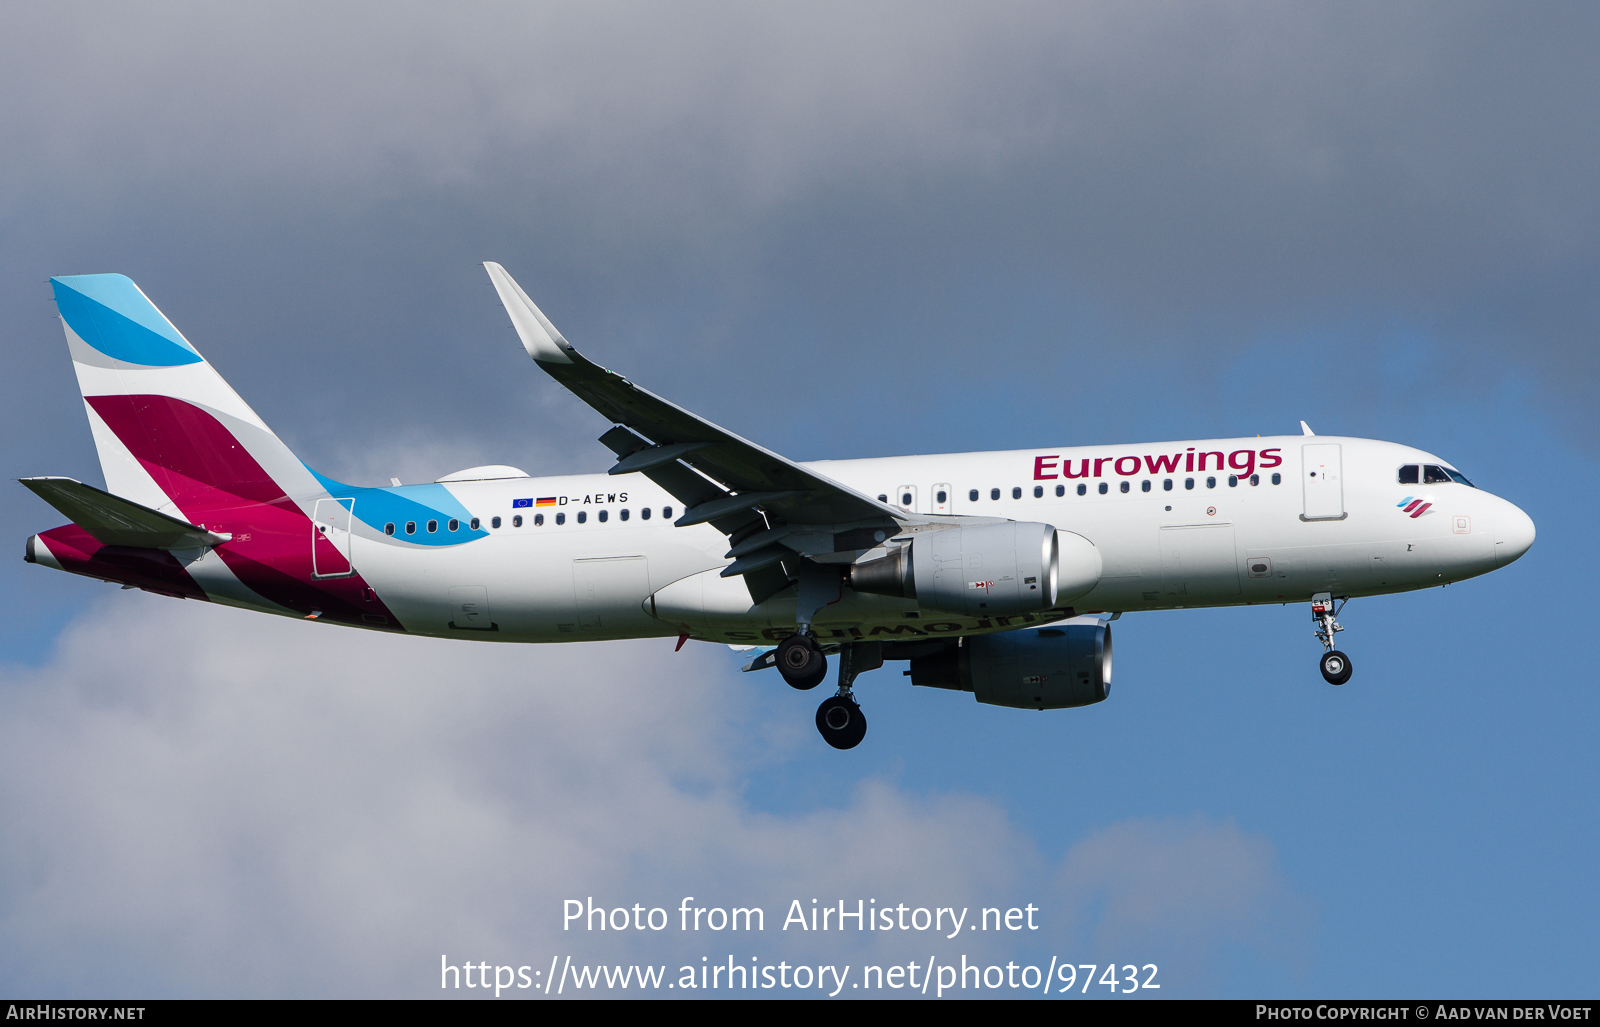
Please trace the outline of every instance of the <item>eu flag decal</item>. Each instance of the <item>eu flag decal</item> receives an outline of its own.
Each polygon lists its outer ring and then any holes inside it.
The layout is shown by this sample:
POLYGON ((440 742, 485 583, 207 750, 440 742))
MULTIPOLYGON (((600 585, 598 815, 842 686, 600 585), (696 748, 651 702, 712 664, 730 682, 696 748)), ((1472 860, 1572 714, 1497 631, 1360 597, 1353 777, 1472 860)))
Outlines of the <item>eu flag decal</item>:
POLYGON ((533 499, 529 498, 513 499, 512 506, 513 509, 522 508, 528 508, 533 506, 533 499))

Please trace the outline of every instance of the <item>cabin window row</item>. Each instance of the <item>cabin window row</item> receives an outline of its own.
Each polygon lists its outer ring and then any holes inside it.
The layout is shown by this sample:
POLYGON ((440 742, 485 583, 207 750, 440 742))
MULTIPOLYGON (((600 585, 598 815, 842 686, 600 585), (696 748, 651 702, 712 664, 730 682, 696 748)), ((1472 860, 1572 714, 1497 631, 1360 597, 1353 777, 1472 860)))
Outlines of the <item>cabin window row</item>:
MULTIPOLYGON (((1227 487, 1236 487, 1243 481, 1255 487, 1262 483, 1262 474, 1252 474, 1245 478, 1235 475, 1227 475, 1227 487)), ((1140 491, 1147 493, 1154 489, 1154 482, 1148 478, 1139 482, 1140 491)), ((1218 488, 1218 476, 1209 476, 1204 479, 1205 488, 1218 488)), ((1168 478, 1161 481, 1161 490, 1174 491, 1175 479, 1168 478)), ((1197 479, 1191 477, 1183 479, 1183 488, 1188 491, 1196 488, 1197 479)), ((1131 493, 1132 482, 1124 480, 1117 484, 1120 493, 1131 493)), ((1097 493, 1104 495, 1110 491, 1110 482, 1098 482, 1097 493)), ((980 502, 980 489, 971 489, 968 494, 969 502, 980 502)), ((989 499, 995 502, 1001 498, 1002 490, 998 488, 990 488, 989 499)), ((1067 489, 1063 483, 1054 486, 1054 496, 1065 497, 1067 489)), ((1044 486, 1036 485, 1032 491, 1033 498, 1043 498, 1045 494, 1044 486)), ((1282 475, 1276 472, 1271 474, 1269 480, 1272 485, 1281 485, 1282 475)), ((1076 486, 1076 495, 1088 495, 1088 484, 1082 483, 1076 486)), ((1021 499, 1023 494, 1022 487, 1012 487, 1011 499, 1021 499)))
MULTIPOLYGON (((403 526, 403 534, 410 535, 417 533, 418 527, 418 521, 406 521, 403 526)), ((461 526, 459 519, 451 518, 446 523, 446 530, 451 533, 458 532, 461 526)), ((425 523, 425 529, 427 533, 437 533, 441 524, 438 520, 430 520, 425 523)), ((384 525, 384 533, 391 536, 396 534, 397 526, 395 522, 389 522, 384 525)), ((472 517, 469 522, 469 530, 478 531, 480 527, 480 518, 472 517)))
MULTIPOLYGON (((409 521, 404 524, 404 534, 411 535, 416 533, 419 522, 409 521)), ((545 514, 539 513, 532 516, 532 526, 544 526, 546 522, 545 514)), ((511 526, 518 529, 524 525, 524 518, 521 514, 511 517, 511 526)), ((601 523, 608 522, 610 510, 600 509, 597 513, 597 520, 601 523)), ((440 524, 435 519, 426 522, 426 532, 436 533, 440 524)), ((447 524, 447 531, 454 532, 459 530, 460 524, 459 519, 450 519, 447 524)), ((651 520, 652 507, 640 508, 639 515, 642 520, 651 520)), ((490 521, 491 529, 500 529, 504 523, 500 516, 493 516, 490 521)), ((554 514, 554 524, 564 525, 567 519, 565 511, 554 514)), ((588 521, 588 511, 578 511, 575 519, 580 525, 588 521)), ((396 535, 396 523, 390 522, 384 526, 385 535, 396 535)), ((671 505, 661 508, 661 516, 665 519, 671 519, 673 512, 671 505)), ((630 508, 624 507, 619 512, 619 520, 626 521, 630 519, 630 508)), ((471 530, 480 530, 480 519, 475 517, 469 522, 471 530)))

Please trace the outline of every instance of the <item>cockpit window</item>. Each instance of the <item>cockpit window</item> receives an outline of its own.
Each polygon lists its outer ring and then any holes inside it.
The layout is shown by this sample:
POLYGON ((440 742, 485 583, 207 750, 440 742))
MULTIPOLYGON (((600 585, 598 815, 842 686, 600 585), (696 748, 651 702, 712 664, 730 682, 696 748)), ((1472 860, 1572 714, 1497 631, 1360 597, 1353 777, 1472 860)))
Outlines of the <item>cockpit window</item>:
POLYGON ((1420 469, 1418 465, 1406 465, 1399 468, 1398 479, 1399 484, 1417 484, 1419 481, 1419 471, 1420 469))
POLYGON ((1449 468, 1443 468, 1453 481, 1471 487, 1476 488, 1466 477, 1459 472, 1449 468))
POLYGON ((1423 465, 1423 484, 1439 484, 1448 483, 1452 480, 1442 467, 1435 465, 1423 465))

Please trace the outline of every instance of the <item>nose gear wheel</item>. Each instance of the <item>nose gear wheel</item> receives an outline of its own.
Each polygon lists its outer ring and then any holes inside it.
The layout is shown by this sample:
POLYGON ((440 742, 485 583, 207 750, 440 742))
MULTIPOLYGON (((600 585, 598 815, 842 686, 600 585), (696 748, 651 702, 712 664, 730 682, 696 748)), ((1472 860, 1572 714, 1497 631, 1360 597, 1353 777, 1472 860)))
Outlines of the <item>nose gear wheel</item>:
POLYGON ((1326 681, 1333 685, 1342 685, 1350 679, 1352 672, 1352 666, 1350 660, 1343 652, 1336 650, 1331 650, 1322 657, 1320 664, 1321 673, 1326 681))

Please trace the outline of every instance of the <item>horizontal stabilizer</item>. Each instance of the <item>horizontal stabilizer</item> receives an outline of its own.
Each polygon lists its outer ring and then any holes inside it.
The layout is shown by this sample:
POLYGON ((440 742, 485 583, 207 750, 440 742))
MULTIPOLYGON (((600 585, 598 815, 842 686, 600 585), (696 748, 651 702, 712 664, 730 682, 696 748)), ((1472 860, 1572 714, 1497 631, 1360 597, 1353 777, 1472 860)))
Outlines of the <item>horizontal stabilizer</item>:
POLYGON ((218 534, 64 476, 17 479, 24 485, 104 545, 167 550, 191 549, 217 545, 232 538, 231 534, 218 534))

